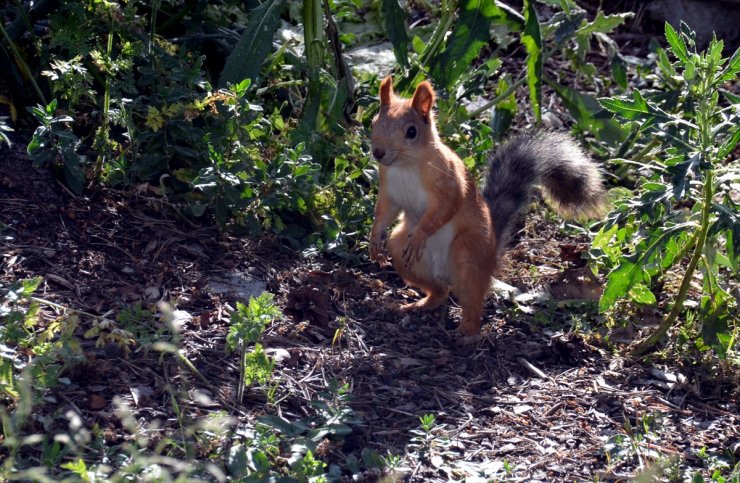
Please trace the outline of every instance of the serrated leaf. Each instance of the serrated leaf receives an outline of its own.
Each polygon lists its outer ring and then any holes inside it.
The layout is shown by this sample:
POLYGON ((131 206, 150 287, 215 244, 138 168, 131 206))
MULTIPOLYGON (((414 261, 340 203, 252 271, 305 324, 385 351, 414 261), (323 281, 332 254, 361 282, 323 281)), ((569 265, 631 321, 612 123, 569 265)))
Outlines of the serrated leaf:
POLYGON ((612 59, 611 63, 611 67, 612 77, 623 90, 627 90, 627 76, 625 63, 623 59, 619 55, 615 55, 612 59))
POLYGON ((617 299, 624 297, 634 285, 642 280, 642 268, 635 263, 623 257, 621 263, 607 275, 608 279, 605 289, 599 302, 599 310, 602 312, 613 306, 617 299))
POLYGON ((684 41, 670 24, 666 21, 665 26, 665 35, 668 42, 671 47, 671 50, 682 63, 686 64, 689 59, 687 48, 684 41))
POLYGON ((542 66, 543 62, 542 51, 542 41, 540 27, 534 7, 533 0, 524 0, 524 8, 525 26, 524 31, 521 37, 521 41, 528 53, 527 62, 527 81, 533 112, 537 121, 541 122, 541 102, 542 80, 542 66))
POLYGON ((229 56, 219 78, 219 86, 224 87, 229 83, 236 84, 247 78, 252 79, 255 85, 264 61, 272 46, 272 41, 275 33, 280 24, 280 16, 285 0, 267 0, 258 7, 250 11, 247 27, 229 56))
POLYGON ((466 0, 462 5, 454 29, 448 38, 443 51, 430 61, 430 73, 434 81, 450 89, 465 72, 469 70, 472 63, 478 56, 480 49, 490 41, 490 26, 494 18, 501 17, 503 14, 493 2, 482 0, 466 0))
POLYGON ((572 38, 576 31, 581 27, 586 16, 586 12, 583 10, 579 10, 568 14, 564 12, 560 12, 554 15, 552 19, 547 23, 551 25, 557 25, 557 28, 555 29, 554 38, 557 45, 561 45, 572 38))
POLYGON ((652 305, 656 304, 657 300, 655 296, 649 288, 643 283, 636 283, 629 291, 629 296, 631 300, 637 303, 644 305, 652 305))
POLYGON ((576 35, 590 35, 597 32, 604 33, 609 33, 618 26, 625 22, 625 20, 634 14, 630 12, 611 15, 604 15, 603 11, 599 10, 594 20, 580 28, 576 33, 576 35))
POLYGON ((700 153, 697 153, 693 156, 685 161, 669 165, 666 170, 672 175, 673 194, 676 199, 680 199, 684 197, 691 181, 688 176, 689 171, 696 171, 699 167, 702 158, 700 153))
POLYGON ((740 70, 740 48, 734 52, 729 61, 728 64, 725 68, 719 75, 716 82, 724 82, 729 81, 735 78, 740 70))
POLYGON ((382 0, 381 6, 381 10, 383 18, 383 23, 389 39, 393 46, 394 54, 398 63, 403 67, 408 67, 408 47, 409 39, 406 27, 406 22, 407 14, 400 6, 398 0, 382 0))
POLYGON ((547 80, 549 86, 553 88, 561 98, 565 106, 576 121, 581 129, 591 132, 596 136, 598 140, 611 145, 615 145, 622 142, 628 136, 628 130, 621 124, 614 119, 602 118, 595 115, 600 111, 603 111, 597 99, 589 94, 585 94, 569 87, 547 80))
POLYGON ((23 295, 29 295, 35 291, 36 291, 38 287, 43 280, 44 279, 40 276, 29 279, 22 280, 21 284, 22 288, 23 295))
POLYGON ((713 39, 710 43, 709 47, 706 54, 707 59, 708 63, 716 67, 722 64, 722 52, 724 48, 724 43, 722 39, 713 39))
POLYGON ((634 90, 632 98, 622 97, 603 98, 598 101, 604 108, 629 120, 639 121, 641 124, 640 129, 645 130, 651 127, 658 122, 666 122, 670 121, 685 124, 689 124, 681 119, 670 115, 659 108, 655 104, 644 99, 639 90, 634 90))

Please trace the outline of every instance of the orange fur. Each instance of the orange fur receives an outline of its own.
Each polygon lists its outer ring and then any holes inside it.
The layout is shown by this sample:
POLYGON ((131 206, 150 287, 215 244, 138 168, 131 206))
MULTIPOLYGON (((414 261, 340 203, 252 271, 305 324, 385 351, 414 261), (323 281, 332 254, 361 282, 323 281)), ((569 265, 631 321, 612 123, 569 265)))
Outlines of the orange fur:
POLYGON ((381 110, 373 122, 371 137, 374 155, 379 162, 380 183, 374 222, 370 238, 370 258, 385 263, 383 245, 387 229, 401 213, 401 219, 388 238, 387 245, 394 267, 407 283, 422 289, 427 297, 414 303, 402 306, 402 310, 435 308, 445 301, 450 290, 456 295, 463 309, 463 318, 459 331, 471 336, 479 332, 485 299, 496 265, 496 241, 489 208, 458 156, 441 141, 437 132, 432 109, 436 97, 429 82, 421 82, 410 100, 397 97, 393 92, 391 76, 382 81, 380 89, 381 110))

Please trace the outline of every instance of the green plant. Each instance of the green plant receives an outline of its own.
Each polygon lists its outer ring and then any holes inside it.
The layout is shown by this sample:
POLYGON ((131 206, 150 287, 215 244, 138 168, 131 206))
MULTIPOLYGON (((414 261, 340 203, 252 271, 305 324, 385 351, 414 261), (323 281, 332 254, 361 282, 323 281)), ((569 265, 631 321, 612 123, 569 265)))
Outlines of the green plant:
POLYGON ((69 128, 74 119, 68 115, 56 115, 57 100, 53 99, 47 106, 38 106, 28 109, 40 124, 33 133, 33 137, 27 148, 29 156, 35 165, 49 164, 62 173, 67 183, 75 193, 81 193, 85 179, 83 168, 83 157, 77 152, 80 144, 79 138, 69 128))
POLYGON ((0 116, 0 141, 3 141, 10 147, 12 144, 6 132, 12 132, 13 130, 7 123, 7 116, 0 116))
POLYGON ((74 334, 79 325, 78 315, 71 313, 65 313, 42 324, 39 315, 40 305, 50 303, 32 295, 42 281, 41 276, 33 279, 17 281, 7 286, 0 285, 0 383, 0 391, 12 400, 18 397, 17 385, 22 371, 27 370, 27 375, 33 382, 32 389, 42 393, 58 384, 63 370, 81 360, 82 352, 79 341, 74 334), (24 357, 25 352, 33 357, 24 357))
POLYGON ((444 425, 437 424, 436 417, 432 414, 426 414, 419 417, 420 425, 419 429, 410 430, 411 437, 408 447, 420 461, 431 462, 435 467, 439 468, 443 466, 445 459, 451 459, 456 456, 450 449, 450 441, 448 437, 443 434, 438 434, 444 431, 444 425))
POLYGON ((281 315, 281 311, 273 304, 273 295, 265 291, 259 297, 251 297, 247 305, 238 301, 236 310, 232 312, 229 330, 226 340, 227 346, 231 351, 238 351, 240 358, 240 375, 236 398, 237 402, 241 402, 243 397, 245 385, 249 387, 254 381, 265 385, 270 379, 275 364, 264 352, 262 345, 258 342, 268 324, 281 315), (252 351, 248 353, 248 349, 253 343, 254 347, 252 351))
POLYGON ((662 456, 660 452, 654 449, 659 436, 655 432, 656 425, 660 424, 661 414, 644 414, 639 421, 640 425, 636 427, 631 424, 629 420, 625 418, 623 428, 624 432, 609 437, 605 443, 603 449, 608 465, 612 465, 619 461, 636 459, 638 467, 642 470, 649 466, 652 462, 660 460, 662 456))
MULTIPOLYGON (((268 415, 261 417, 253 429, 236 431, 243 438, 231 447, 226 456, 226 466, 235 478, 246 478, 250 481, 287 475, 287 481, 319 481, 336 480, 342 476, 342 469, 335 465, 328 465, 316 456, 323 453, 331 441, 337 441, 353 432, 349 424, 357 424, 361 422, 348 405, 349 397, 347 384, 341 385, 335 380, 331 380, 325 392, 321 393, 318 398, 310 401, 309 405, 316 410, 314 415, 301 419, 292 421, 280 415, 268 415), (286 453, 290 455, 287 459, 279 456, 286 453)), ((351 475, 361 473, 356 457, 348 457, 346 466, 351 475)), ((377 457, 379 466, 372 467, 386 468, 382 458, 377 457)))
POLYGON ((17 373, 25 366, 16 348, 19 344, 23 346, 33 334, 33 328, 37 324, 38 304, 30 301, 30 296, 38 287, 42 280, 40 277, 33 279, 15 282, 7 287, 0 285, 0 336, 0 390, 4 397, 18 398, 17 373))
POLYGON ((640 355, 652 348, 676 323, 682 311, 696 270, 702 271, 703 287, 700 298, 702 337, 722 358, 734 345, 732 324, 736 303, 723 280, 737 275, 740 250, 740 221, 737 204, 730 195, 731 186, 740 178, 738 163, 731 160, 733 150, 740 140, 740 117, 737 100, 731 96, 721 103, 720 90, 725 83, 737 78, 740 67, 740 49, 730 59, 722 58, 723 43, 714 39, 705 52, 697 52, 693 34, 684 23, 679 34, 666 23, 666 37, 677 62, 673 64, 661 60, 662 69, 680 82, 672 96, 656 92, 646 97, 636 89, 630 98, 608 98, 600 100, 603 106, 628 122, 637 137, 644 136, 650 139, 640 153, 636 163, 641 169, 637 197, 620 201, 594 240, 592 253, 612 268, 600 304, 601 311, 611 308, 618 299, 628 297, 639 304, 654 305, 657 299, 651 288, 656 279, 663 277, 671 270, 682 270, 681 281, 671 307, 657 330, 634 349, 633 354, 640 355))

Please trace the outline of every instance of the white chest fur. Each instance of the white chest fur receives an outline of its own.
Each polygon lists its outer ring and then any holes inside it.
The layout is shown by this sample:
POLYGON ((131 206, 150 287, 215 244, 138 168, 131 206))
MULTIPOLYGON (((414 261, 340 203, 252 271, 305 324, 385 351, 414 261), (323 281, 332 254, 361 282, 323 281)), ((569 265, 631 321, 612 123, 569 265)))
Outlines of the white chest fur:
POLYGON ((405 216, 412 224, 416 224, 421 218, 426 210, 427 204, 427 194, 422 185, 419 172, 415 169, 411 168, 396 166, 390 166, 387 172, 387 184, 389 194, 394 204, 403 210, 405 216))

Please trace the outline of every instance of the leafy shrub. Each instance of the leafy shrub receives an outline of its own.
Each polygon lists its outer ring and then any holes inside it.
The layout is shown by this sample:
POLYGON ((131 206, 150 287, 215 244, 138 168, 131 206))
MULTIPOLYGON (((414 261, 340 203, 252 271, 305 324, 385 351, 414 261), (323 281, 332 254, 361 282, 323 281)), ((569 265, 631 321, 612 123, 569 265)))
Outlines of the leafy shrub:
POLYGON ((14 400, 20 396, 18 389, 20 373, 25 370, 41 392, 48 390, 56 385, 64 368, 79 361, 82 353, 79 340, 73 335, 80 322, 75 315, 63 315, 41 327, 39 323, 39 301, 34 299, 32 295, 42 281, 41 276, 33 279, 16 281, 6 286, 0 285, 0 396, 14 400), (30 358, 23 353, 29 353, 34 356, 30 358))
POLYGON ((56 115, 57 101, 56 99, 46 106, 38 106, 28 109, 40 124, 35 130, 31 141, 27 147, 28 154, 36 166, 47 164, 52 166, 63 174, 64 179, 72 190, 76 193, 81 193, 84 184, 83 159, 78 152, 80 143, 79 139, 71 130, 69 124, 74 120, 70 115, 56 115))
POLYGON ((600 304, 602 311, 611 308, 619 298, 627 297, 638 304, 656 305, 657 299, 651 288, 672 269, 683 270, 682 279, 670 311, 657 331, 635 350, 642 353, 657 342, 675 323, 684 306, 695 271, 701 271, 703 285, 698 315, 702 325, 702 340, 697 343, 712 346, 722 357, 732 346, 737 301, 729 292, 730 282, 738 273, 740 222, 737 204, 729 194, 740 177, 737 162, 732 162, 732 152, 740 140, 740 105, 736 96, 728 95, 721 101, 721 86, 737 78, 740 67, 740 49, 728 59, 722 57, 723 42, 714 39, 704 53, 697 51, 693 32, 684 24, 679 33, 666 23, 666 37, 677 62, 671 63, 664 52, 658 55, 658 69, 670 91, 633 91, 630 97, 602 99, 601 104, 627 123, 636 137, 645 143, 633 164, 639 165, 637 195, 619 202, 594 241, 592 253, 603 264, 611 269, 600 304))

